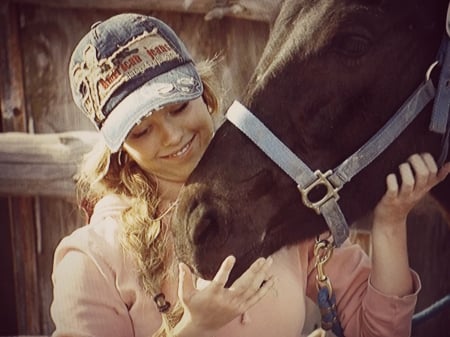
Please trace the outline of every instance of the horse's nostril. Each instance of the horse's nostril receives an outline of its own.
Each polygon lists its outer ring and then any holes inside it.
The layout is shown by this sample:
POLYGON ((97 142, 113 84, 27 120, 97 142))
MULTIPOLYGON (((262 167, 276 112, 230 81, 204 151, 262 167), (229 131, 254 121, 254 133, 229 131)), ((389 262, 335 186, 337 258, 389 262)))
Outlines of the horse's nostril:
POLYGON ((216 215, 212 212, 207 212, 209 213, 204 214, 200 220, 197 224, 196 228, 194 230, 193 237, 193 241, 195 245, 203 245, 206 243, 215 241, 213 239, 218 237, 219 231, 219 226, 216 215))

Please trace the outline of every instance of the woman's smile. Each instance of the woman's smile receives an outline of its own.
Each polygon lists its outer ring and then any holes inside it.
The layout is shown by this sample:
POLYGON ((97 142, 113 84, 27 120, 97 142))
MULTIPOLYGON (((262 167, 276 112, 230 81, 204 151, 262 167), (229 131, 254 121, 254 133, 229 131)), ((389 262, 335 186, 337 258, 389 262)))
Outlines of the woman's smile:
POLYGON ((175 152, 165 156, 162 156, 162 158, 167 159, 174 158, 178 158, 185 157, 190 151, 188 150, 192 149, 192 145, 196 135, 194 134, 192 138, 188 141, 188 143, 183 146, 180 150, 178 150, 175 152))

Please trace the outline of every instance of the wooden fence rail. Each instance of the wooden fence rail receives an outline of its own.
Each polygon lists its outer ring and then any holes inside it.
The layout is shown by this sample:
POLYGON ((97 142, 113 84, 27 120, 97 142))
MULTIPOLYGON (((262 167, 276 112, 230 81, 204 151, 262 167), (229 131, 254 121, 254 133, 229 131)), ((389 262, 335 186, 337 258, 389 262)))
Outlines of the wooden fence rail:
POLYGON ((15 196, 55 196, 74 201, 74 176, 82 157, 92 146, 99 136, 93 131, 74 131, 74 132, 39 134, 30 134, 19 132, 12 132, 0 133, 0 195, 15 196))
POLYGON ((232 1, 226 0, 150 0, 143 1, 139 0, 63 0, 12 0, 13 3, 36 4, 61 8, 107 9, 130 10, 150 10, 171 11, 195 13, 199 14, 204 13, 206 20, 219 19, 226 16, 258 21, 271 22, 278 12, 281 0, 236 0, 232 1))

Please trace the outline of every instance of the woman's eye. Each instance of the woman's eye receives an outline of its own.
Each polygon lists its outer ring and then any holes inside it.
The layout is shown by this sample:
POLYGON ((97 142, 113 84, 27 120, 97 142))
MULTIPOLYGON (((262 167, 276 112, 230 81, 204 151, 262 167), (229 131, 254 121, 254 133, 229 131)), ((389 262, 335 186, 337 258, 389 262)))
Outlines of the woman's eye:
POLYGON ((169 112, 172 115, 176 115, 184 111, 188 105, 189 103, 190 102, 185 102, 185 103, 175 106, 174 109, 169 112))
POLYGON ((132 132, 131 135, 132 138, 136 139, 141 137, 150 132, 150 127, 146 127, 132 132))

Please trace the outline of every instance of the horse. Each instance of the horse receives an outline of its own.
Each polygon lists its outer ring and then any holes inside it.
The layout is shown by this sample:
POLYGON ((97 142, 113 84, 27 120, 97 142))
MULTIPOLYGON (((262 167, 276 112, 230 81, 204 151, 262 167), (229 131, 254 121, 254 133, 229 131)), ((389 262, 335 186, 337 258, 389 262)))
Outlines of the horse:
MULTIPOLYGON (((283 2, 278 15, 272 25, 269 38, 260 60, 240 102, 280 140, 307 167, 319 173, 322 184, 311 189, 310 203, 314 204, 329 188, 334 195, 334 184, 327 181, 325 172, 337 167, 358 150, 387 123, 422 82, 426 81, 437 87, 440 65, 435 63, 445 34, 448 0, 401 0, 393 1, 371 0, 296 0, 283 2)), ((231 283, 258 257, 270 255, 281 248, 315 236, 328 230, 329 221, 305 204, 297 186, 290 176, 236 126, 227 119, 217 131, 207 150, 180 193, 172 224, 177 257, 190 266, 195 273, 210 280, 226 256, 233 254, 238 258, 229 279, 231 283)), ((385 191, 385 176, 393 171, 413 153, 429 152, 437 159, 440 155, 445 134, 429 131, 433 108, 432 99, 389 145, 339 190, 337 204, 347 223, 351 224, 370 212, 385 191)), ((445 210, 450 210, 450 178, 446 180, 430 192, 445 210)))

